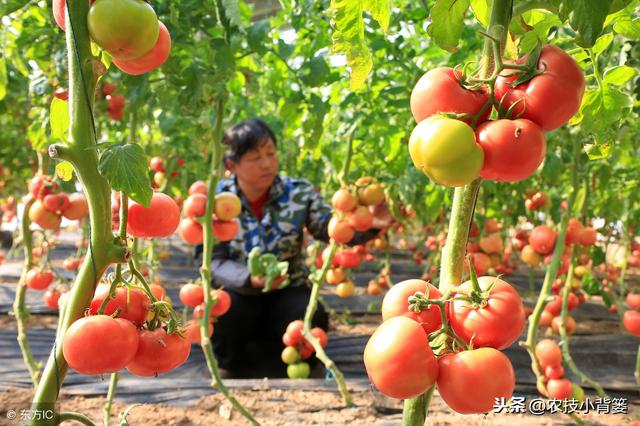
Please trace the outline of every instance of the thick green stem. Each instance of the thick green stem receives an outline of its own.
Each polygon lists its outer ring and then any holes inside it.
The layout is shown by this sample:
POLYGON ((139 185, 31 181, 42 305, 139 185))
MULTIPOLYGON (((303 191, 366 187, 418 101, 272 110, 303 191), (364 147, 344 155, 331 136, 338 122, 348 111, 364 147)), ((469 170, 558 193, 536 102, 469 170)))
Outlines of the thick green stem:
POLYGON ((107 397, 104 407, 104 426, 109 426, 111 418, 111 409, 114 396, 115 397, 119 375, 119 371, 111 374, 110 382, 108 390, 107 397))
POLYGON ((28 213, 35 200, 31 196, 25 204, 24 210, 20 219, 20 225, 24 255, 24 267, 19 281, 17 287, 16 294, 13 306, 13 312, 16 319, 17 327, 17 338, 24 361, 35 387, 37 386, 41 376, 40 365, 35 360, 27 339, 27 333, 26 320, 28 319, 29 313, 25 305, 25 298, 27 289, 26 282, 26 274, 34 267, 32 251, 32 233, 30 229, 31 222, 28 213))
POLYGON ((332 374, 335 379, 344 402, 345 406, 349 406, 353 405, 352 399, 347 388, 342 372, 340 371, 334 361, 327 356, 319 340, 311 334, 312 323, 313 317, 317 309, 317 302, 321 285, 324 281, 337 249, 337 244, 333 241, 329 247, 329 255, 325 261, 321 270, 312 277, 312 288, 310 297, 304 317, 304 324, 302 332, 305 339, 311 343, 316 352, 316 356, 332 374))
POLYGON ((413 399, 405 400, 404 403, 402 426, 411 426, 420 424, 424 424, 424 419, 426 419, 428 408, 435 389, 435 384, 423 394, 413 399))
POLYGON ((79 413, 71 412, 65 412, 57 414, 57 422, 54 424, 60 424, 66 421, 75 421, 80 423, 86 426, 97 426, 89 418, 79 413))
MULTIPOLYGON (((52 157, 67 160, 73 165, 77 176, 84 188, 89 206, 91 228, 88 253, 76 278, 68 299, 61 310, 57 336, 33 400, 32 410, 53 410, 69 366, 63 357, 61 340, 72 323, 81 317, 93 296, 97 285, 107 267, 112 263, 126 261, 128 250, 115 242, 111 229, 110 187, 106 179, 98 173, 98 153, 96 147, 96 136, 94 132, 92 111, 96 83, 99 76, 94 73, 94 68, 99 71, 102 65, 92 56, 86 18, 89 6, 87 2, 80 0, 68 0, 66 23, 66 41, 68 56, 69 82, 69 107, 70 123, 68 144, 62 145, 53 145, 49 147, 49 153, 52 157)), ((31 420, 33 424, 51 425, 55 424, 55 419, 31 420)))

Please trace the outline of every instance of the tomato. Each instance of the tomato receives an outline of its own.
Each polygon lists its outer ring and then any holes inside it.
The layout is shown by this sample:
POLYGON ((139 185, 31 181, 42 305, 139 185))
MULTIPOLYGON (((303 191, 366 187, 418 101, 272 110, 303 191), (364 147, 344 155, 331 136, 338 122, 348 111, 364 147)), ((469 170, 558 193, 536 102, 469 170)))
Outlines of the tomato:
POLYGON ((367 287, 367 294, 375 296, 378 295, 382 294, 382 286, 381 286, 374 280, 370 280, 367 287))
MULTIPOLYGON (((149 284, 149 288, 151 292, 157 300, 161 301, 165 301, 169 299, 168 298, 166 291, 161 285, 157 284, 149 284)), ((157 282, 158 281, 158 277, 156 277, 157 282)))
POLYGON ((531 245, 527 245, 523 247, 521 253, 521 257, 522 261, 532 267, 538 266, 542 260, 541 256, 531 245))
POLYGON ((68 271, 72 271, 77 269, 79 265, 80 261, 79 259, 70 257, 70 258, 65 259, 63 262, 63 268, 68 271))
POLYGON ((62 344, 64 357, 70 367, 79 373, 88 375, 112 373, 120 370, 129 364, 135 356, 139 346, 139 338, 137 330, 131 322, 119 318, 115 319, 107 315, 99 315, 80 318, 69 327, 64 335, 62 344))
POLYGON ((543 371, 545 370, 547 366, 554 366, 561 365, 562 361, 562 354, 560 349, 558 345, 555 341, 548 339, 543 339, 538 342, 535 349, 535 354, 538 360, 543 371))
POLYGON ((172 198, 163 193, 154 193, 151 200, 150 206, 147 208, 136 202, 129 203, 128 212, 127 232, 135 237, 165 237, 172 234, 178 227, 180 220, 180 212, 178 206, 172 198))
POLYGON ((364 353, 364 362, 369 379, 382 393, 390 397, 400 399, 412 398, 423 393, 434 384, 438 375, 438 363, 429 345, 429 341, 422 327, 416 322, 403 316, 397 316, 384 321, 375 331, 367 343, 364 353))
POLYGON ((195 220, 191 218, 185 218, 180 221, 177 231, 182 240, 189 244, 193 245, 202 244, 203 242, 203 229, 202 225, 195 220))
POLYGON ((562 378, 560 379, 551 379, 547 382, 546 386, 546 390, 549 398, 557 399, 562 400, 567 399, 572 397, 573 392, 572 383, 567 379, 562 378))
POLYGON ((640 308, 640 293, 636 294, 630 293, 626 295, 626 302, 629 307, 633 309, 636 309, 640 308))
POLYGON ((597 240, 597 233, 595 229, 591 227, 585 227, 582 232, 580 238, 580 244, 584 246, 594 246, 597 240))
POLYGON ((640 311, 628 310, 624 313, 623 322, 624 326, 628 332, 635 336, 640 336, 640 311))
POLYGON ((166 61, 169 56, 171 48, 171 37, 165 25, 160 21, 158 21, 159 27, 159 34, 155 45, 145 54, 138 58, 125 60, 114 57, 113 62, 118 68, 127 74, 134 75, 140 75, 151 71, 161 66, 166 61))
MULTIPOLYGON (((189 340, 190 344, 201 344, 201 334, 200 325, 198 321, 193 319, 186 322, 184 326, 183 332, 185 339, 189 340)), ((213 321, 210 320, 208 327, 208 336, 211 337, 213 333, 214 328, 213 321)))
POLYGON ((322 328, 318 327, 315 327, 310 330, 311 335, 312 335, 317 339, 318 339, 320 344, 322 348, 326 347, 328 343, 328 337, 326 333, 322 328))
POLYGON ((68 195, 64 193, 60 193, 58 194, 49 194, 44 197, 42 201, 43 206, 48 210, 52 212, 59 213, 69 207, 70 203, 70 200, 68 195))
POLYGON ((336 293, 339 297, 343 298, 347 298, 353 296, 355 293, 355 284, 351 281, 348 280, 341 283, 336 286, 336 293))
POLYGON ((31 221, 39 226, 43 229, 56 231, 59 230, 61 221, 61 216, 57 214, 46 209, 40 200, 36 200, 31 206, 28 214, 31 221))
POLYGON ((236 218, 240 213, 242 208, 240 199, 234 193, 228 192, 222 192, 215 195, 215 209, 214 213, 219 220, 230 221, 236 218))
MULTIPOLYGON (((105 96, 110 95, 117 89, 117 85, 113 83, 108 83, 106 82, 102 84, 102 92, 105 96)), ((91 0, 92 4, 94 0, 91 0)))
MULTIPOLYGON (((575 329, 576 324, 574 319, 570 316, 567 316, 566 321, 565 327, 566 331, 568 334, 572 334, 575 329)), ((560 332, 561 320, 562 322, 561 316, 556 316, 552 321, 552 329, 555 334, 559 334, 560 332)))
POLYGON ((58 310, 59 308, 58 302, 62 294, 68 291, 66 287, 60 287, 58 288, 53 288, 48 290, 44 295, 44 299, 45 305, 52 309, 58 310))
POLYGON ((78 220, 89 215, 89 208, 88 203, 84 195, 80 193, 74 193, 69 196, 69 205, 66 209, 62 210, 62 215, 66 218, 70 220, 78 220))
POLYGON ((191 347, 189 340, 182 337, 178 334, 167 334, 163 328, 158 328, 154 330, 141 330, 139 334, 140 339, 138 349, 133 360, 126 366, 127 370, 133 374, 144 377, 151 376, 156 376, 174 369, 183 364, 189 356, 191 347))
POLYGON ((329 237, 335 241, 340 244, 345 244, 349 242, 353 237, 355 233, 354 229, 351 227, 347 221, 343 221, 334 216, 330 220, 328 226, 328 231, 329 237))
POLYGON ((557 233, 553 229, 546 225, 541 225, 534 228, 531 232, 529 239, 529 243, 536 252, 543 255, 550 254, 554 250, 557 236, 557 233))
POLYGON ((497 398, 510 398, 515 387, 515 375, 510 361, 503 353, 493 348, 480 348, 454 354, 452 353, 442 356, 438 359, 439 373, 437 380, 438 390, 442 398, 451 409, 462 414, 477 414, 491 411, 497 398))
POLYGON ((566 232, 565 243, 567 245, 580 243, 581 238, 583 231, 583 226, 580 221, 574 218, 570 218, 568 223, 566 232))
POLYGON ((152 7, 142 0, 98 0, 90 7, 87 19, 88 29, 92 39, 102 48, 109 52, 115 58, 126 60, 142 57, 153 48, 159 36, 159 25, 157 17, 152 7))
POLYGON ((52 177, 47 175, 37 175, 30 180, 28 187, 30 194, 35 198, 42 200, 44 197, 57 189, 57 185, 52 181, 52 177))
POLYGON ((348 188, 342 188, 335 192, 332 197, 332 204, 333 208, 341 212, 347 213, 353 211, 357 206, 357 201, 355 197, 351 194, 348 188))
POLYGON ((360 255, 356 251, 350 250, 341 250, 339 258, 337 259, 338 265, 343 268, 354 268, 358 266, 360 262, 360 255))
POLYGON ((375 206, 379 204, 383 201, 384 197, 384 191, 382 185, 370 177, 362 177, 356 181, 358 201, 365 206, 375 206))
POLYGON ((211 296, 214 301, 216 301, 216 305, 212 306, 210 316, 221 316, 225 314, 230 308, 232 303, 230 294, 222 289, 221 289, 211 291, 211 296))
POLYGON ((554 366, 547 366, 544 372, 546 378, 551 379, 559 379, 563 377, 564 377, 564 369, 561 365, 558 365, 554 366))
POLYGON ((207 196, 203 194, 198 193, 194 193, 187 198, 184 203, 183 208, 183 215, 188 218, 199 217, 204 215, 206 211, 207 196))
MULTIPOLYGON (((477 114, 489 100, 489 96, 487 90, 470 90, 462 86, 459 80, 462 76, 461 72, 448 67, 440 67, 431 70, 422 76, 412 91, 410 103, 413 116, 417 123, 435 114, 447 112, 471 115, 477 114)), ((492 110, 488 107, 478 122, 485 121, 492 110)), ((471 124, 471 117, 464 119, 467 124, 471 124)))
POLYGON ((193 182, 188 191, 189 195, 191 195, 195 193, 199 193, 205 195, 209 194, 208 193, 208 186, 204 181, 200 180, 193 182))
MULTIPOLYGON (((470 255, 475 271, 477 275, 485 275, 488 271, 491 266, 491 260, 489 256, 485 254, 480 252, 472 253, 470 255)), ((469 267, 467 262, 465 262, 464 267, 466 272, 469 273, 468 269, 469 267)))
POLYGON ((409 141, 409 150, 410 156, 415 166, 435 182, 443 185, 456 187, 465 185, 479 177, 484 159, 484 153, 481 147, 476 142, 475 134, 470 126, 460 121, 440 116, 433 116, 422 121, 414 128, 409 141))
POLYGON ((477 141, 484 151, 484 162, 479 176, 485 179, 501 182, 517 182, 528 178, 535 172, 544 159, 546 151, 546 141, 543 133, 539 126, 530 120, 522 119, 511 120, 501 119, 482 123, 476 130, 477 141))
POLYGON ((291 364, 295 363, 300 360, 300 354, 296 348, 291 346, 286 346, 282 352, 281 354, 281 358, 284 363, 288 365, 291 364))
POLYGON ((416 279, 409 279, 396 284, 384 296, 381 308, 383 322, 398 316, 404 316, 420 324, 426 334, 436 331, 441 327, 442 323, 440 309, 437 305, 433 305, 419 313, 414 312, 409 310, 408 298, 417 292, 421 292, 426 295, 431 299, 436 299, 441 297, 442 295, 436 287, 424 281, 416 279))
POLYGON ((548 207, 549 203, 548 198, 544 192, 536 192, 529 198, 525 202, 525 207, 529 210, 535 210, 539 208, 543 208, 548 207))
POLYGON ((356 208, 349 216, 348 223, 351 227, 357 231, 365 231, 371 228, 373 223, 374 217, 368 207, 361 205, 356 208))
MULTIPOLYGON (((64 31, 66 31, 65 27, 66 1, 64 0, 53 0, 52 5, 52 10, 55 21, 58 26, 64 31)), ((95 0, 90 0, 90 4, 93 4, 95 0)))
MULTIPOLYGON (((133 288, 128 291, 126 287, 117 287, 115 293, 115 297, 108 302, 103 313, 106 315, 112 315, 118 308, 120 317, 128 320, 140 327, 146 319, 148 310, 151 303, 147 295, 141 290, 133 288)), ((97 286, 95 294, 89 306, 89 315, 96 315, 103 301, 108 297, 110 288, 109 285, 101 284, 97 286)))
POLYGON ((163 157, 155 156, 150 161, 149 165, 152 170, 156 172, 165 172, 166 170, 165 169, 163 157))
POLYGON ((26 283, 27 287, 36 290, 43 290, 47 288, 54 280, 54 276, 53 272, 49 271, 40 271, 36 269, 31 269, 26 276, 26 283))
POLYGON ((310 374, 310 368, 308 363, 302 361, 296 362, 287 366, 287 374, 290 379, 301 379, 308 378, 310 374))
POLYGON ((338 268, 332 268, 327 271, 326 278, 327 283, 331 285, 337 285, 345 280, 346 276, 344 269, 338 268))
MULTIPOLYGON (((502 107, 509 109, 515 102, 520 101, 514 108, 514 115, 532 121, 540 126, 545 132, 558 128, 568 121, 579 109, 585 89, 585 81, 582 71, 573 58, 557 46, 545 45, 542 49, 538 60, 537 69, 545 71, 541 74, 536 76, 529 81, 512 88, 509 84, 517 79, 517 74, 510 70, 505 71, 509 76, 499 76, 495 84, 495 99, 502 99, 502 107)), ((524 56, 515 62, 521 64, 525 62, 528 57, 524 56)))
POLYGON ((182 286, 179 292, 179 298, 187 307, 194 308, 198 305, 204 302, 204 291, 200 285, 192 284, 187 284, 182 286))
POLYGON ((543 310, 540 317, 539 324, 541 326, 546 327, 551 326, 552 321, 554 317, 552 313, 547 310, 543 310))
POLYGON ((107 109, 110 111, 122 111, 125 105, 126 100, 124 96, 122 95, 115 95, 111 94, 113 95, 107 95, 106 97, 107 105, 107 109))
POLYGON ((223 220, 213 220, 213 233, 216 238, 220 241, 229 241, 233 239, 237 233, 239 228, 239 223, 235 220, 231 220, 227 221, 223 220))
POLYGON ((480 249, 487 254, 494 254, 502 252, 503 248, 502 238, 498 233, 494 233, 490 235, 479 240, 479 245, 480 249))

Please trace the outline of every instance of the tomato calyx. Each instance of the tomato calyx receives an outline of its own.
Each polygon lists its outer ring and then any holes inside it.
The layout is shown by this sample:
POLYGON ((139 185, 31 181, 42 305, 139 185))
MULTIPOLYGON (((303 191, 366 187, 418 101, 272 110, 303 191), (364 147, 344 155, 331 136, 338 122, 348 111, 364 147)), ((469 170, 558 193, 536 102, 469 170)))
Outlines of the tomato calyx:
POLYGON ((546 71, 546 64, 542 64, 542 69, 538 69, 537 65, 540 57, 542 46, 539 42, 534 49, 529 55, 523 64, 502 64, 502 69, 510 69, 515 71, 514 73, 502 76, 508 78, 516 76, 518 77, 513 81, 506 84, 515 87, 532 79, 536 76, 542 74, 546 71))

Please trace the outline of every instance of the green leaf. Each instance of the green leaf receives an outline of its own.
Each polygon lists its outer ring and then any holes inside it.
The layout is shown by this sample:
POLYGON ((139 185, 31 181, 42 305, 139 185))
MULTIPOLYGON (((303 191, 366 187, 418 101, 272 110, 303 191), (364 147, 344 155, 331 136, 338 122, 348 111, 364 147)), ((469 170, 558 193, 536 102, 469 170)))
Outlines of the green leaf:
POLYGON ((600 159, 608 159, 611 155, 611 144, 585 144, 585 152, 587 153, 589 160, 593 161, 600 159))
POLYGON ((598 38, 592 49, 595 55, 598 55, 608 48, 612 42, 614 37, 612 33, 607 33, 598 38))
POLYGON ((640 40, 640 17, 632 20, 628 18, 615 23, 613 28, 615 32, 623 36, 632 40, 640 40))
POLYGON ((488 26, 490 14, 490 0, 471 0, 470 4, 476 18, 480 22, 484 28, 487 28, 488 26))
POLYGON ((535 46, 539 44, 545 44, 548 39, 548 35, 549 31, 552 27, 561 25, 561 22, 556 14, 541 10, 534 10, 523 14, 522 18, 528 27, 529 26, 533 28, 526 32, 521 38, 519 42, 519 50, 524 53, 532 51, 535 46))
POLYGON ((222 3, 226 17, 232 25, 239 28, 243 28, 242 20, 242 16, 238 0, 222 0, 222 3))
POLYGON ((636 76, 638 72, 635 69, 625 65, 621 65, 606 70, 604 74, 604 81, 609 84, 617 86, 623 85, 636 76))
POLYGON ((115 191, 123 191, 128 194, 130 198, 146 207, 149 207, 153 192, 150 185, 148 170, 148 162, 145 154, 142 148, 136 144, 119 144, 111 147, 102 153, 98 167, 100 174, 104 176, 109 182, 115 191))
POLYGON ((565 167, 561 159, 555 154, 549 151, 546 156, 542 170, 542 175, 551 185, 560 183, 560 179, 563 171, 565 167))
POLYGON ((317 87, 323 85, 329 75, 330 75, 331 71, 323 56, 316 56, 305 63, 301 69, 302 73, 302 77, 301 78, 308 87, 317 87))
POLYGON ((601 134, 617 124, 632 106, 632 100, 629 95, 623 93, 616 89, 603 85, 601 90, 595 89, 588 90, 585 94, 580 109, 581 120, 583 129, 591 133, 601 134))
POLYGON ((428 28, 428 32, 439 47, 449 51, 454 51, 456 48, 464 27, 464 17, 469 7, 470 0, 437 0, 431 11, 431 24, 428 28))
POLYGON ((247 33, 247 41, 250 48, 258 53, 266 51, 264 44, 267 39, 269 30, 270 30, 270 25, 268 20, 260 20, 249 27, 247 33))
POLYGON ((377 21, 380 26, 385 33, 388 31, 389 24, 391 11, 391 4, 390 0, 374 0, 372 1, 365 1, 363 5, 364 6, 364 10, 369 12, 373 18, 377 21))
POLYGON ((58 163, 55 168, 55 172, 58 177, 64 181, 69 181, 72 179, 73 171, 74 171, 73 167, 70 163, 66 161, 61 161, 63 162, 58 163))
POLYGON ((572 212, 571 212, 573 217, 578 217, 580 214, 583 208, 586 196, 586 189, 583 185, 578 191, 576 195, 575 201, 573 205, 572 206, 572 212))
POLYGON ((7 91, 6 90, 8 83, 8 77, 7 72, 6 61, 4 58, 0 57, 0 100, 4 99, 6 95, 7 91))
POLYGON ((592 47, 602 32, 604 22, 609 12, 610 4, 610 0, 565 0, 563 13, 568 13, 570 26, 577 32, 576 43, 583 47, 592 47))
POLYGON ((50 106, 50 116, 51 136, 56 139, 66 143, 67 137, 70 121, 68 107, 68 102, 55 97, 54 97, 50 106))

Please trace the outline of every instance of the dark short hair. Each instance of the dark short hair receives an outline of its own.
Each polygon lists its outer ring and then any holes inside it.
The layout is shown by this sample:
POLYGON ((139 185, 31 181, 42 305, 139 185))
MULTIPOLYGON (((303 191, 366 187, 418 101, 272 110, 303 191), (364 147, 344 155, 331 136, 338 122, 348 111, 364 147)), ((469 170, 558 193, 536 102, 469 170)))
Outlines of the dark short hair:
POLYGON ((239 123, 233 126, 226 131, 223 136, 222 143, 229 147, 225 155, 225 160, 230 160, 237 164, 243 155, 252 150, 256 149, 263 143, 271 139, 276 145, 276 138, 273 132, 266 123, 259 119, 253 118, 239 123))

